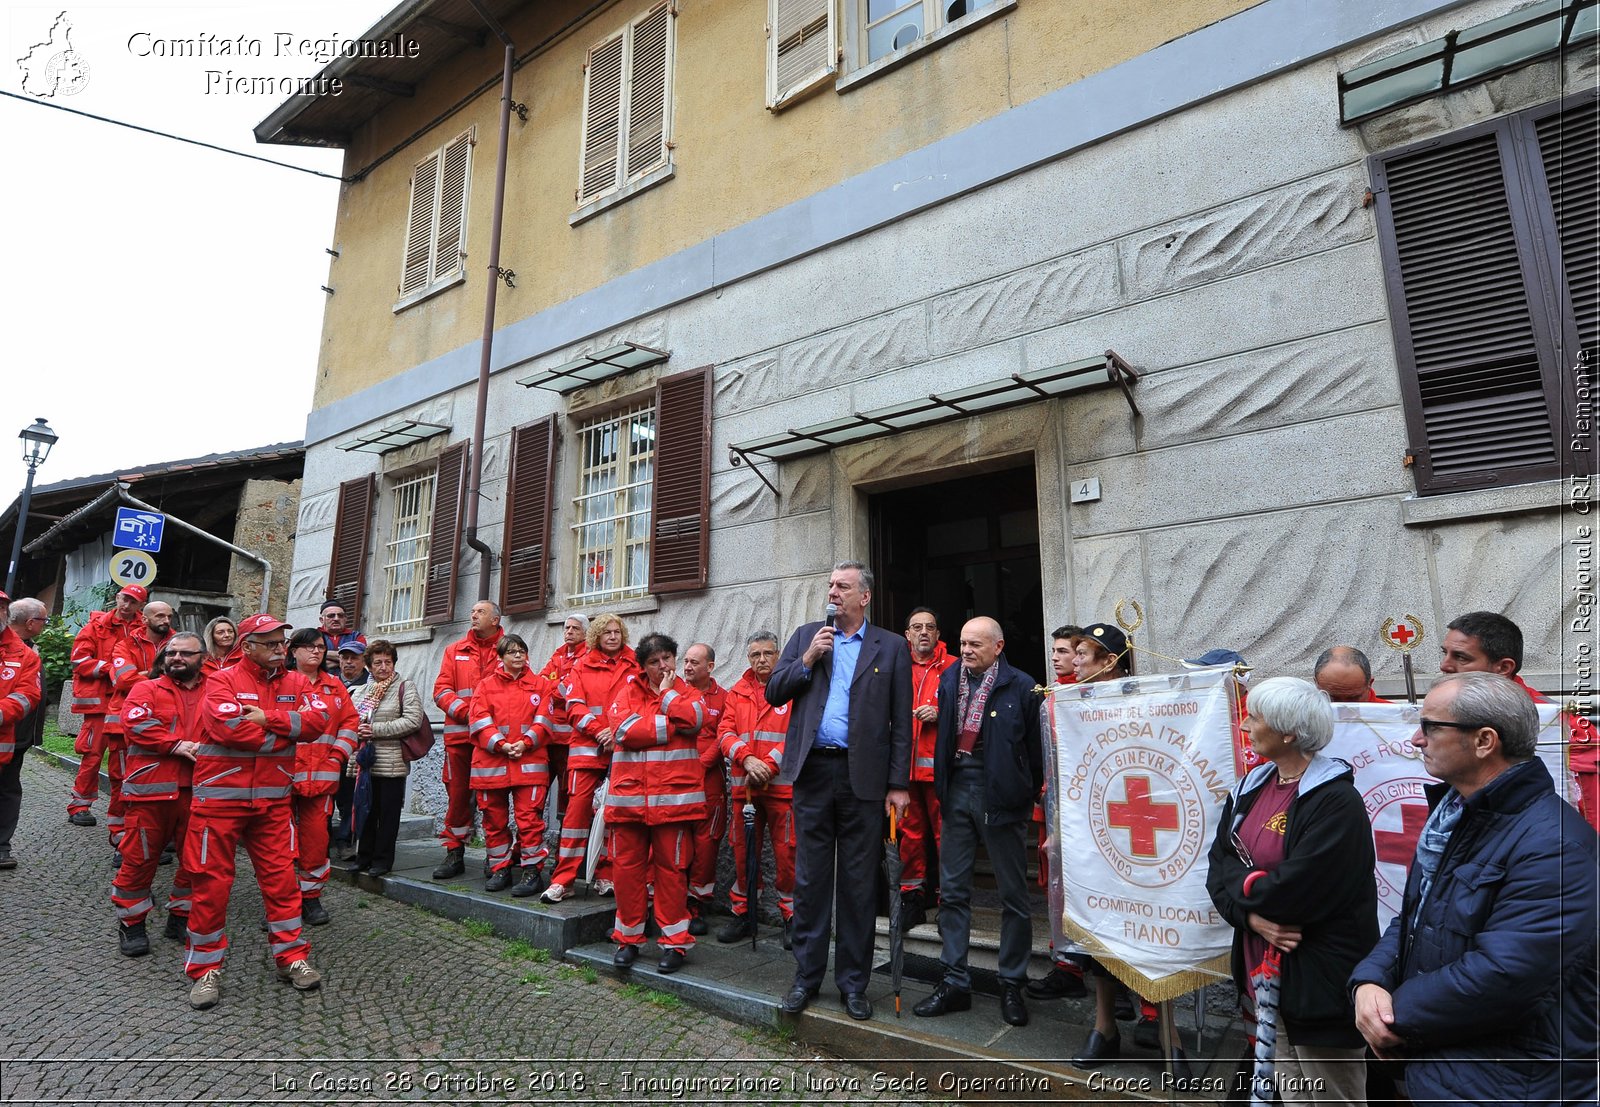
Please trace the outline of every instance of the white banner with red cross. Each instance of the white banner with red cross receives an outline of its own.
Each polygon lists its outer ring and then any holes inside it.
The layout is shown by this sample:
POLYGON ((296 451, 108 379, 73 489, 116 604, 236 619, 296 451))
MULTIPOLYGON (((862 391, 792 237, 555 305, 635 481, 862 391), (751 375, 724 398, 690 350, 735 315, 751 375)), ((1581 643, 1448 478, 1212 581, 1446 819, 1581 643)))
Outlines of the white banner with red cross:
POLYGON ((1231 666, 1057 688, 1049 694, 1054 736, 1050 777, 1061 802, 1051 804, 1051 838, 1064 844, 1059 853, 1063 933, 1141 995, 1155 1003, 1178 996, 1227 973, 1233 933, 1212 904, 1206 889, 1207 857, 1223 804, 1236 779, 1231 666))
MULTIPOLYGON (((1417 734, 1420 706, 1401 703, 1334 704, 1336 731, 1324 753, 1351 763, 1374 830, 1380 929, 1385 928, 1401 906, 1408 868, 1414 856, 1419 834, 1430 813, 1423 787, 1440 783, 1423 769, 1420 753, 1410 740, 1417 734)), ((1567 765, 1567 733, 1564 714, 1557 704, 1537 704, 1540 723, 1536 749, 1564 798, 1576 807, 1578 796, 1575 781, 1567 765)))

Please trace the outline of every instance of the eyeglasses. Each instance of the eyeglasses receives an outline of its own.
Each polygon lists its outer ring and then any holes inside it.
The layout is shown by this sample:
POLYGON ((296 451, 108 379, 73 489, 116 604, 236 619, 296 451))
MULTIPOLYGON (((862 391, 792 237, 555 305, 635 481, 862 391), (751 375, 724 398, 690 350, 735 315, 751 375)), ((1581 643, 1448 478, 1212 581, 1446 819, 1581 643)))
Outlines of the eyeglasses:
POLYGON ((202 651, 194 650, 174 650, 170 649, 165 651, 166 655, 173 658, 183 658, 200 656, 202 651))
POLYGON ((282 650, 286 648, 286 641, 281 639, 277 640, 254 640, 247 638, 244 644, 245 648, 264 648, 273 651, 282 650))
POLYGON ((1236 831, 1230 833, 1231 844, 1240 860, 1248 867, 1252 869, 1256 867, 1251 854, 1236 831))
POLYGON ((1425 737, 1433 737, 1435 732, 1441 728, 1446 728, 1465 731, 1470 731, 1480 729, 1482 724, 1454 722, 1423 717, 1419 719, 1419 727, 1425 737))
POLYGON ((511 648, 504 651, 502 656, 527 656, 527 651, 522 649, 511 648))

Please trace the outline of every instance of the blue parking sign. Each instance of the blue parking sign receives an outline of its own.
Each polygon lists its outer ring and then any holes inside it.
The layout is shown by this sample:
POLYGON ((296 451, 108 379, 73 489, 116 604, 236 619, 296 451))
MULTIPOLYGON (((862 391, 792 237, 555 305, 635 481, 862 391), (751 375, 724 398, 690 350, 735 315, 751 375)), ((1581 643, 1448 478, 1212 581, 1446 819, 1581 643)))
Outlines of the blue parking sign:
POLYGON ((133 508, 119 507, 116 513, 113 536, 113 547, 140 550, 153 553, 160 551, 165 520, 165 515, 133 508))

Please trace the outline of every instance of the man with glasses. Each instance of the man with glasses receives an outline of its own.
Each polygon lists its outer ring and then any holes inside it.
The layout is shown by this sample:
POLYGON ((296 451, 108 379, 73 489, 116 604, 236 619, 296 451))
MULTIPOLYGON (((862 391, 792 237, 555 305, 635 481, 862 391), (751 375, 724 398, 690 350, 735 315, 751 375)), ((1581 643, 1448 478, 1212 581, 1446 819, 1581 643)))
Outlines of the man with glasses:
MULTIPOLYGON (((322 604, 319 615, 319 625, 326 645, 323 667, 330 672, 341 671, 340 651, 349 645, 360 645, 359 654, 364 654, 368 642, 363 634, 349 626, 348 616, 344 604, 329 599, 322 604)), ((352 682, 346 680, 347 686, 352 682)))
POLYGON ((42 703, 41 665, 39 655, 28 640, 44 625, 44 607, 37 599, 19 599, 14 605, 6 593, 0 591, 0 870, 17 867, 9 847, 21 808, 20 765, 26 744, 17 742, 17 727, 35 713, 42 703), (35 627, 31 632, 24 635, 29 625, 35 627))
POLYGON ((1351 975, 1357 1027, 1377 1057, 1404 1064, 1404 1093, 1414 1102, 1503 1103, 1594 1102, 1596 1093, 1597 1021, 1597 838, 1578 813, 1557 795, 1549 772, 1535 754, 1538 714, 1524 691, 1504 675, 1466 671, 1438 680, 1423 701, 1419 732, 1412 740, 1427 771, 1445 784, 1419 837, 1400 911, 1374 949, 1351 975))
POLYGON ((309 945, 302 933, 301 898, 294 869, 295 851, 291 795, 296 743, 316 740, 330 724, 330 709, 304 675, 285 669, 287 624, 266 613, 249 616, 238 624, 244 660, 208 679, 202 711, 204 739, 195 756, 190 824, 183 850, 183 865, 194 874, 185 971, 193 981, 189 1004, 199 1010, 214 1006, 220 999, 223 961, 227 950, 226 917, 235 871, 235 848, 242 844, 252 861, 265 910, 269 944, 279 979, 302 991, 319 987, 322 976, 309 964, 309 945))

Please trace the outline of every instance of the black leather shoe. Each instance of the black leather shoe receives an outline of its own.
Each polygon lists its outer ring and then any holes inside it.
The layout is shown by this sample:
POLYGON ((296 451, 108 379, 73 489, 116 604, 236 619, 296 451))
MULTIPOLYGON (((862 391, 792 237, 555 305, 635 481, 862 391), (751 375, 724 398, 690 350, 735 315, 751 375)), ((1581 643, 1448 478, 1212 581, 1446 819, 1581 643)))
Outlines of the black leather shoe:
POLYGON ((686 960, 686 954, 680 949, 669 949, 663 953, 658 963, 658 971, 662 974, 671 974, 676 972, 682 967, 686 960))
POLYGON ((699 937, 706 936, 709 931, 709 927, 704 918, 697 914, 692 916, 688 924, 688 933, 693 936, 699 937))
POLYGON ((922 1017, 936 1017, 950 1012, 967 1011, 971 1009, 972 1003, 970 991, 958 989, 947 983, 941 982, 932 994, 913 1007, 913 1014, 922 1017))
POLYGON ((341 866, 342 870, 347 873, 357 874, 366 872, 370 866, 370 862, 358 858, 354 858, 345 862, 341 866))
POLYGON ((613 957, 613 963, 616 968, 627 969, 635 962, 638 956, 638 946, 629 944, 619 946, 613 957))
POLYGON ((869 1020, 873 1013, 872 1005, 863 992, 841 993, 841 1001, 848 1015, 854 1019, 861 1021, 869 1020))
POLYGON ((432 877, 437 880, 448 879, 462 875, 464 871, 464 849, 460 848, 446 849, 445 859, 432 871, 432 877))
POLYGON ((535 866, 523 866, 523 879, 512 890, 513 897, 524 898, 537 895, 544 890, 546 883, 542 868, 535 866))
POLYGON ((719 943, 730 944, 749 939, 752 934, 752 925, 748 914, 736 914, 730 921, 719 929, 716 935, 716 939, 719 943))
POLYGON ((176 940, 186 940, 188 919, 187 915, 168 911, 163 931, 163 937, 176 940))
POLYGON ((816 998, 818 991, 814 988, 808 988, 803 985, 796 983, 789 990, 780 1004, 780 1011, 789 1015, 797 1015, 803 1012, 812 1000, 816 998))
POLYGON ((331 922, 331 915, 322 904, 320 898, 309 898, 302 901, 302 920, 306 925, 317 926, 325 925, 331 922))
POLYGON ((1067 998, 1079 998, 1087 995, 1087 990, 1081 970, 1076 972, 1057 965, 1043 978, 1028 981, 1024 989, 1028 997, 1044 1000, 1067 998))
POLYGON ((1156 1049, 1160 1048, 1159 1024, 1157 1020, 1152 1018, 1141 1017, 1134 1027, 1133 1040, 1135 1045, 1144 1049, 1156 1049))
POLYGON ((366 871, 368 875, 375 877, 379 877, 387 875, 391 870, 391 866, 381 862, 374 862, 366 871))
POLYGON ((151 952, 144 921, 132 924, 119 924, 119 949, 122 955, 129 957, 143 956, 151 952))
POLYGON ((1098 1030, 1092 1030, 1081 1051, 1072 1058, 1072 1064, 1079 1069, 1089 1069, 1097 1067, 1099 1062, 1120 1058, 1120 1036, 1108 1038, 1098 1030))
POLYGON ((163 866, 174 863, 176 859, 176 851, 173 846, 169 845, 163 849, 159 857, 158 864, 163 866))
POLYGON ((1004 1022, 1014 1026, 1026 1026, 1029 1021, 1029 1015, 1023 999, 1021 987, 1014 983, 1003 983, 1000 1004, 1001 1015, 1004 1022))
POLYGON ((489 877, 485 885, 485 892, 500 892, 510 887, 512 880, 510 869, 507 867, 493 872, 489 877))
POLYGON ((82 827, 93 827, 97 825, 97 820, 93 814, 86 810, 72 813, 68 816, 67 821, 72 825, 82 827))

